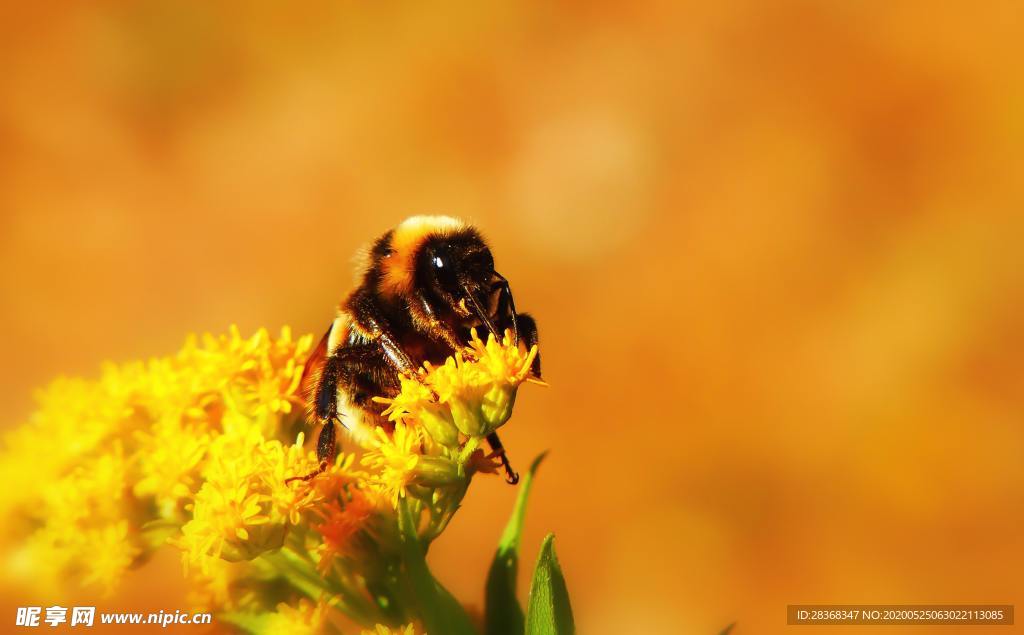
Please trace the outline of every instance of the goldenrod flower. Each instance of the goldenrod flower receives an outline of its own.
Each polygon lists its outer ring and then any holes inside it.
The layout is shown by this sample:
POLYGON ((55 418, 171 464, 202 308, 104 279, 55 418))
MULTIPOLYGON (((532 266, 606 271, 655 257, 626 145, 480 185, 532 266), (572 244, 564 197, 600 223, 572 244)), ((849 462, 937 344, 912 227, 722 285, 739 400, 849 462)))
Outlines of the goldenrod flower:
POLYGON ((375 504, 363 493, 357 490, 345 497, 331 501, 320 512, 324 521, 314 526, 323 538, 319 551, 318 570, 323 574, 327 573, 335 563, 336 558, 356 556, 359 548, 356 544, 361 532, 367 531, 370 518, 375 512, 375 504))
POLYGON ((421 459, 419 448, 422 443, 422 438, 417 428, 399 422, 391 435, 379 428, 375 430, 376 438, 375 447, 364 456, 363 463, 377 471, 377 481, 382 489, 396 505, 399 498, 405 496, 416 474, 416 468, 421 459))
POLYGON ((301 599, 294 607, 284 603, 278 604, 276 613, 271 614, 265 622, 263 632, 286 635, 316 635, 320 632, 326 618, 327 605, 323 602, 314 603, 306 599, 301 599))
POLYGON ((88 570, 83 580, 85 584, 96 583, 108 593, 112 592, 125 572, 142 551, 129 538, 129 523, 123 520, 87 532, 80 537, 80 547, 84 553, 88 554, 88 570))
MULTIPOLYGON (((275 339, 263 328, 247 339, 233 326, 225 336, 189 337, 178 354, 145 362, 104 365, 99 380, 58 379, 38 395, 39 409, 27 425, 5 434, 0 452, 0 505, 7 535, 21 536, 21 544, 7 545, 5 575, 18 575, 54 589, 71 578, 112 591, 127 570, 166 544, 178 547, 191 586, 190 599, 196 610, 219 611, 225 620, 277 633, 315 633, 325 624, 329 611, 341 610, 363 625, 399 623, 419 616, 400 577, 410 538, 425 546, 442 531, 460 505, 473 474, 495 468, 478 447, 484 436, 507 421, 518 386, 527 378, 535 352, 513 346, 510 335, 484 343, 477 338, 443 365, 426 366, 419 381, 403 378, 401 392, 386 409, 394 430, 377 429, 356 468, 356 455, 343 453, 321 473, 314 451, 305 447, 299 384, 312 337, 293 338, 287 327, 275 339), (46 461, 38 460, 38 447, 47 447, 46 461), (308 481, 291 478, 315 473, 308 481)), ((412 625, 393 631, 378 625, 376 633, 415 633, 412 625)))
POLYGON ((155 501, 161 518, 172 521, 184 515, 184 503, 194 496, 201 482, 200 470, 201 462, 206 456, 211 440, 211 435, 200 426, 190 424, 183 426, 179 418, 165 418, 157 422, 152 429, 140 432, 136 435, 139 479, 133 486, 133 493, 138 497, 143 498, 151 496, 155 501))
MULTIPOLYGON (((105 440, 118 433, 127 408, 123 395, 110 393, 101 383, 77 379, 59 378, 36 394, 38 409, 26 424, 5 433, 2 440, 2 458, 0 462, 0 477, 4 485, 0 501, 0 514, 5 520, 2 532, 15 534, 27 524, 46 523, 53 510, 39 503, 45 489, 61 489, 55 485, 86 458, 102 451, 105 440), (40 460, 40 447, 46 447, 45 460, 40 460)), ((78 508, 83 505, 66 498, 57 503, 64 506, 78 508)))
POLYGON ((251 593, 242 593, 238 591, 239 584, 250 574, 247 562, 235 563, 220 559, 207 559, 205 571, 194 567, 186 573, 189 585, 187 598, 190 606, 196 610, 205 612, 234 610, 255 601, 251 593))
POLYGON ((512 332, 507 329, 500 341, 489 335, 485 344, 472 329, 470 345, 438 366, 425 364, 425 373, 418 379, 402 378, 400 395, 392 399, 378 399, 389 404, 384 413, 392 420, 402 420, 422 426, 437 443, 450 447, 458 444, 460 434, 471 437, 484 437, 505 423, 510 417, 519 385, 530 378, 530 368, 537 354, 536 344, 527 351, 523 346, 514 346, 512 332))
POLYGON ((430 385, 427 372, 418 377, 413 378, 402 375, 400 379, 400 393, 393 398, 374 398, 379 402, 389 404, 383 413, 388 419, 396 423, 403 422, 423 428, 436 443, 446 447, 458 447, 460 443, 459 431, 454 423, 449 406, 436 400, 430 385))
POLYGON ((38 515, 43 525, 30 539, 25 557, 43 573, 41 582, 55 582, 63 575, 74 572, 88 583, 95 583, 108 593, 114 589, 122 574, 142 551, 138 535, 129 531, 129 519, 137 510, 127 491, 127 465, 121 441, 111 443, 108 453, 86 461, 63 478, 42 483, 36 489, 38 515))
POLYGON ((490 334, 485 345, 478 337, 474 329, 468 352, 471 361, 466 361, 467 354, 459 354, 447 360, 445 364, 428 372, 429 382, 438 395, 441 402, 450 405, 455 426, 464 434, 471 436, 485 436, 505 423, 510 417, 519 385, 528 378, 532 362, 538 353, 536 344, 527 352, 521 347, 514 346, 512 332, 507 329, 500 343, 490 334))
POLYGON ((176 542, 184 551, 184 562, 207 567, 207 558, 223 558, 230 561, 249 560, 267 551, 279 548, 283 543, 288 526, 298 523, 300 510, 311 501, 311 491, 288 487, 285 481, 288 476, 312 469, 316 464, 315 459, 298 444, 287 448, 278 440, 264 440, 256 429, 244 434, 222 435, 210 444, 210 458, 204 471, 205 482, 196 495, 192 506, 193 518, 182 527, 182 537, 176 542))

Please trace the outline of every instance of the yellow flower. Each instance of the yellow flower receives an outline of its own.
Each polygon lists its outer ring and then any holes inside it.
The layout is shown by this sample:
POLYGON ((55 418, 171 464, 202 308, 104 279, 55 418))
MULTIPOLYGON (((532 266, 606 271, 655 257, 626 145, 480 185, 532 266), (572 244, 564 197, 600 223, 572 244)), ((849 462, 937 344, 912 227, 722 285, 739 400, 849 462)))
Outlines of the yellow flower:
POLYGON ((528 378, 532 362, 537 354, 536 344, 528 351, 514 345, 511 331, 507 329, 500 343, 490 334, 485 345, 474 331, 467 351, 447 360, 443 366, 429 369, 427 381, 438 395, 441 402, 450 406, 455 426, 467 436, 485 436, 505 423, 510 417, 519 385, 528 378))
MULTIPOLYGON (((60 480, 86 457, 105 450, 104 441, 118 434, 125 409, 124 400, 116 395, 110 395, 97 383, 78 379, 58 378, 46 388, 36 393, 38 408, 27 423, 4 434, 0 459, 0 479, 4 483, 0 498, 0 517, 4 518, 3 532, 13 532, 22 529, 19 518, 45 522, 49 511, 38 503, 44 491, 60 480), (40 450, 45 446, 45 460, 40 460, 40 450)), ((67 503, 79 507, 74 501, 67 503)))
POLYGON ((415 476, 415 469, 421 458, 419 451, 421 440, 418 430, 403 423, 398 423, 390 436, 381 428, 375 429, 376 441, 374 449, 369 451, 363 458, 362 463, 378 471, 376 479, 385 494, 397 505, 398 499, 405 496, 415 476))
POLYGON ((112 594, 125 571, 130 567, 141 552, 129 535, 128 521, 118 520, 97 527, 77 528, 45 527, 31 536, 24 555, 28 560, 22 567, 29 570, 20 572, 29 574, 36 585, 53 590, 59 587, 63 577, 69 575, 78 576, 82 585, 97 585, 106 596, 112 594))
POLYGON ((194 425, 182 426, 179 418, 167 418, 157 422, 152 429, 137 434, 138 450, 137 454, 138 480, 133 487, 134 494, 141 498, 152 496, 157 506, 160 518, 171 520, 179 518, 182 513, 185 502, 194 496, 199 487, 201 462, 205 458, 212 436, 194 425))
POLYGON ((295 405, 302 404, 302 398, 298 391, 305 359, 311 350, 312 336, 307 334, 294 341, 289 327, 284 327, 276 340, 270 337, 267 329, 260 329, 250 338, 242 338, 237 327, 233 325, 228 334, 217 337, 208 334, 203 337, 201 345, 192 337, 178 358, 180 365, 196 370, 199 377, 214 380, 199 382, 223 399, 225 407, 239 416, 225 423, 226 430, 233 424, 255 425, 269 436, 276 432, 275 424, 280 415, 290 413, 295 405))
POLYGON ((285 448, 279 441, 263 439, 258 430, 253 429, 244 435, 226 435, 216 438, 210 446, 210 458, 204 471, 205 482, 196 494, 192 506, 193 518, 182 527, 182 536, 176 542, 183 550, 183 563, 200 565, 205 573, 210 558, 223 558, 231 561, 248 560, 282 545, 288 526, 297 524, 302 507, 311 503, 311 491, 290 487, 284 482, 288 476, 314 469, 316 460, 301 447, 301 435, 298 444, 285 448))
POLYGON ((239 581, 244 579, 247 572, 245 563, 234 563, 219 559, 209 559, 205 572, 197 568, 190 569, 187 575, 189 585, 187 597, 189 605, 197 611, 208 612, 224 610, 233 610, 252 600, 251 594, 237 594, 236 589, 239 581))
POLYGON ((489 335, 486 343, 480 340, 474 328, 468 346, 438 366, 424 364, 425 371, 419 379, 402 378, 400 395, 392 399, 377 399, 389 404, 384 413, 391 421, 404 421, 423 427, 435 442, 447 447, 456 447, 459 442, 459 433, 469 437, 484 437, 505 423, 510 417, 519 385, 529 379, 542 384, 530 375, 531 366, 537 354, 536 344, 529 350, 515 345, 511 330, 507 330, 500 341, 489 335))
POLYGON ((182 528, 183 534, 177 544, 184 549, 187 556, 185 563, 200 564, 205 573, 208 568, 207 558, 224 558, 231 561, 251 559, 263 552, 280 547, 284 539, 284 527, 282 523, 270 525, 270 518, 265 512, 259 493, 250 493, 246 483, 232 488, 219 488, 207 482, 198 493, 194 505, 194 517, 182 528))
POLYGON ((425 372, 419 378, 411 378, 404 375, 400 377, 400 393, 392 399, 384 398, 374 398, 379 402, 389 404, 383 413, 391 422, 404 422, 424 428, 435 442, 445 447, 456 447, 460 444, 459 431, 454 423, 449 406, 436 401, 425 372))
POLYGON ((142 551, 137 533, 130 530, 129 520, 137 511, 133 502, 127 495, 127 465, 121 442, 113 441, 108 453, 87 461, 65 476, 42 484, 33 515, 42 526, 29 538, 25 555, 34 570, 27 573, 44 585, 53 585, 63 577, 70 575, 78 576, 84 584, 96 584, 109 594, 122 574, 142 551))
MULTIPOLYGON (((312 508, 318 500, 316 489, 297 487, 288 483, 289 479, 295 476, 311 473, 318 469, 320 463, 314 452, 304 449, 304 433, 300 432, 294 444, 286 446, 277 441, 266 442, 262 478, 269 492, 270 502, 273 508, 291 525, 299 525, 302 512, 312 508)), ((327 472, 337 480, 343 481, 348 478, 347 471, 352 461, 351 456, 339 455, 335 465, 329 467, 327 472)))
POLYGON ((244 340, 233 326, 228 336, 188 337, 183 350, 174 356, 120 365, 105 363, 98 381, 59 378, 37 394, 38 408, 27 424, 3 435, 0 475, 6 486, 0 496, 0 508, 7 532, 22 529, 17 517, 43 517, 52 512, 36 504, 47 484, 57 482, 82 462, 106 453, 113 439, 120 442, 139 472, 131 475, 130 487, 139 498, 152 497, 165 518, 200 486, 195 477, 206 435, 221 432, 225 415, 235 427, 258 427, 270 437, 278 433, 280 415, 289 412, 299 400, 298 382, 312 339, 309 335, 293 341, 289 329, 283 329, 280 338, 272 339, 264 329, 244 340), (38 449, 44 443, 47 449, 46 461, 38 461, 38 449))
POLYGON ((129 526, 127 521, 122 520, 114 524, 106 525, 90 531, 81 536, 81 547, 87 555, 88 570, 82 581, 87 584, 98 583, 108 595, 112 593, 125 571, 130 567, 140 551, 129 539, 129 526))
POLYGON ((395 424, 392 434, 377 428, 369 451, 364 456, 363 463, 372 473, 371 482, 381 489, 396 507, 399 499, 411 493, 445 513, 453 513, 462 495, 457 487, 442 491, 450 486, 465 486, 475 471, 493 472, 494 465, 478 448, 482 439, 509 420, 519 384, 530 378, 530 369, 537 352, 536 345, 527 351, 524 347, 515 345, 511 330, 499 341, 490 335, 484 344, 473 329, 470 344, 438 366, 426 364, 417 378, 402 377, 400 393, 393 398, 376 398, 380 402, 388 404, 383 414, 395 424))
POLYGON ((347 497, 336 499, 319 511, 324 520, 314 527, 322 535, 323 542, 319 549, 318 571, 326 575, 337 558, 354 556, 359 548, 357 544, 360 533, 367 530, 371 516, 375 513, 375 505, 362 491, 354 490, 347 497))
MULTIPOLYGON (((226 335, 189 337, 178 354, 142 362, 104 365, 98 380, 58 379, 38 395, 39 408, 26 425, 4 434, 0 448, 0 511, 5 519, 3 536, 20 536, 20 542, 4 544, 3 575, 23 577, 56 593, 70 579, 114 590, 126 571, 166 543, 179 548, 195 607, 266 625, 266 633, 317 633, 329 610, 342 610, 365 625, 415 611, 392 586, 404 544, 395 509, 404 496, 424 545, 438 536, 458 509, 473 473, 495 469, 479 448, 484 436, 507 420, 518 387, 527 377, 535 352, 514 346, 508 333, 500 342, 477 339, 441 366, 424 368, 420 380, 402 379, 402 390, 386 410, 395 427, 375 431, 357 469, 353 454, 344 453, 318 474, 319 461, 295 429, 301 417, 299 383, 313 337, 294 338, 286 327, 276 339, 263 329, 246 338, 233 326, 226 335), (332 604, 310 602, 303 597, 323 597, 332 604), (46 460, 39 460, 39 447, 46 447, 46 460), (314 473, 308 480, 288 479, 314 473)), ((394 632, 378 626, 377 633, 414 633, 412 624, 394 632)))
POLYGON ((270 615, 264 626, 264 632, 285 635, 313 635, 320 633, 325 621, 327 606, 324 602, 313 603, 306 599, 301 599, 296 607, 290 606, 286 603, 277 604, 277 612, 270 615))

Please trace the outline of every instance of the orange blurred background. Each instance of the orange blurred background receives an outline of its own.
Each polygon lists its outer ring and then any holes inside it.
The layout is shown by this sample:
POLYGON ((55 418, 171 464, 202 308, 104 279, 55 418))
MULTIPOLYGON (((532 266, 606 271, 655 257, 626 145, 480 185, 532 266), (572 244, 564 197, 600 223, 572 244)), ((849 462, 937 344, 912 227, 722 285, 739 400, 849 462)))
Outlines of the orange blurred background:
MULTIPOLYGON (((783 632, 789 603, 1024 602, 1024 431, 1024 179, 1024 26, 1018 3, 763 3, 750 0, 718 3, 463 3, 459 4, 94 2, 70 5, 5 3, 0 13, 0 332, 4 334, 3 399, 8 427, 28 417, 32 390, 58 373, 96 375, 99 362, 171 354, 189 332, 281 326, 321 334, 352 282, 351 259, 357 248, 410 214, 445 213, 475 221, 492 242, 499 270, 512 280, 518 306, 538 317, 548 389, 526 388, 503 439, 519 468, 548 447, 528 518, 523 557, 529 570, 543 534, 554 530, 581 633, 713 633, 737 619, 737 634, 783 632)), ((430 554, 437 575, 462 600, 482 604, 482 580, 516 491, 497 479, 478 479, 455 521, 430 554)), ((110 609, 183 608, 176 553, 144 568, 110 609)))

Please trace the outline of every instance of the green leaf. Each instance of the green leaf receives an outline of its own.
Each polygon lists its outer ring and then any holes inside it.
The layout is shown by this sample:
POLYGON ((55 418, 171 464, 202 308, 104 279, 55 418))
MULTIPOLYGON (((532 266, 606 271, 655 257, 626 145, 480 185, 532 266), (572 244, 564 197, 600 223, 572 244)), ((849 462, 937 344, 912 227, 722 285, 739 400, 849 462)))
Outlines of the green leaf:
POLYGON ((735 626, 737 624, 734 622, 725 627, 721 632, 720 635, 729 635, 729 634, 735 626))
POLYGON ((554 548, 554 534, 548 534, 541 546, 540 553, 531 584, 529 602, 526 618, 526 635, 570 635, 576 632, 569 598, 564 578, 554 548))
POLYGON ((430 572, 425 559, 425 551, 420 541, 407 497, 399 500, 398 519, 402 540, 402 557, 406 574, 415 600, 419 615, 427 632, 457 635, 475 635, 475 631, 465 611, 456 599, 436 581, 430 572))
POLYGON ((488 574, 485 597, 485 632, 489 635, 520 635, 524 633, 525 619, 522 609, 516 597, 516 588, 519 554, 519 548, 525 517, 525 513, 534 475, 546 455, 546 451, 535 458, 520 486, 520 490, 510 518, 503 532, 488 574))

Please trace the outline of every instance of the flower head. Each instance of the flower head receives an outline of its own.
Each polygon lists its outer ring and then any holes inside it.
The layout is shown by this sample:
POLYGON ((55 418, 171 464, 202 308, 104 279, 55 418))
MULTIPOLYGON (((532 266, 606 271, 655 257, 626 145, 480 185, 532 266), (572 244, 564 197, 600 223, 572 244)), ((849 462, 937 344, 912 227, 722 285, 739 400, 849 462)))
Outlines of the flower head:
POLYGON ((169 520, 181 517, 184 512, 184 504, 195 495, 201 482, 201 464, 207 453, 211 440, 210 434, 199 426, 182 424, 179 418, 166 418, 155 423, 152 429, 136 433, 136 440, 139 446, 137 466, 140 476, 133 486, 133 493, 140 498, 152 497, 157 505, 160 517, 169 520))
POLYGON ((223 558, 230 561, 249 560, 267 551, 279 548, 283 543, 288 526, 297 524, 302 508, 311 503, 311 492, 286 486, 286 475, 307 471, 316 465, 315 459, 302 449, 301 443, 288 447, 276 440, 265 441, 256 430, 246 435, 222 435, 210 445, 210 458, 204 471, 205 480, 191 505, 193 516, 182 528, 182 534, 177 543, 183 550, 184 562, 208 568, 208 558, 223 558))
POLYGON ((318 570, 325 576, 339 560, 355 560, 369 556, 374 551, 370 548, 375 541, 375 528, 383 510, 376 492, 359 479, 348 479, 339 483, 339 479, 327 477, 324 481, 333 482, 325 488, 327 492, 320 500, 320 504, 314 511, 317 518, 312 522, 322 541, 318 549, 318 570))
POLYGON ((364 456, 363 463, 375 471, 377 482, 382 490, 396 505, 399 498, 405 496, 416 475, 416 468, 422 458, 419 449, 422 443, 422 438, 418 429, 399 422, 390 436, 381 428, 376 429, 375 447, 364 456))
POLYGON ((106 594, 111 593, 122 575, 143 551, 138 531, 130 531, 130 521, 137 512, 135 501, 129 496, 126 483, 128 466, 121 443, 114 442, 108 452, 84 463, 64 477, 43 484, 39 495, 40 509, 48 511, 43 526, 29 538, 27 556, 36 568, 36 575, 42 574, 53 584, 63 575, 73 572, 81 577, 85 583, 98 585, 106 594))
MULTIPOLYGON (((410 537, 399 523, 399 514, 410 514, 416 539, 426 545, 440 534, 458 508, 473 475, 496 466, 479 448, 484 436, 507 421, 518 386, 527 379, 536 351, 514 346, 510 335, 484 343, 474 334, 470 345, 439 366, 425 366, 418 379, 402 378, 402 390, 385 409, 394 427, 376 429, 357 466, 355 455, 345 452, 323 469, 302 435, 299 384, 312 337, 294 339, 287 328, 276 339, 263 329, 246 338, 233 326, 225 336, 189 337, 177 355, 141 362, 105 366, 98 380, 59 379, 39 395, 39 409, 28 424, 4 435, 0 449, 0 476, 8 485, 0 495, 6 535, 22 536, 21 544, 7 545, 5 575, 23 577, 55 591, 70 578, 113 591, 127 571, 167 544, 178 547, 191 588, 190 600, 197 610, 220 611, 225 621, 257 625, 260 632, 315 633, 322 627, 329 612, 339 609, 363 625, 392 622, 416 611, 395 581, 410 537), (37 460, 39 443, 48 443, 47 461, 37 460)), ((377 633, 415 633, 412 625, 393 631, 379 625, 377 633)))
POLYGON ((306 599, 301 599, 294 607, 284 603, 278 604, 277 611, 269 616, 264 625, 263 632, 270 633, 279 633, 283 635, 315 635, 320 632, 326 618, 327 604, 323 602, 314 603, 306 599))
POLYGON ((472 437, 485 437, 509 420, 519 385, 529 379, 532 365, 537 353, 536 344, 528 350, 515 344, 512 332, 507 329, 500 341, 490 334, 485 344, 473 328, 469 345, 438 366, 426 364, 424 374, 417 379, 403 378, 399 395, 392 399, 380 399, 389 404, 384 413, 392 420, 408 421, 423 427, 437 443, 450 447, 458 444, 461 435, 472 437))

